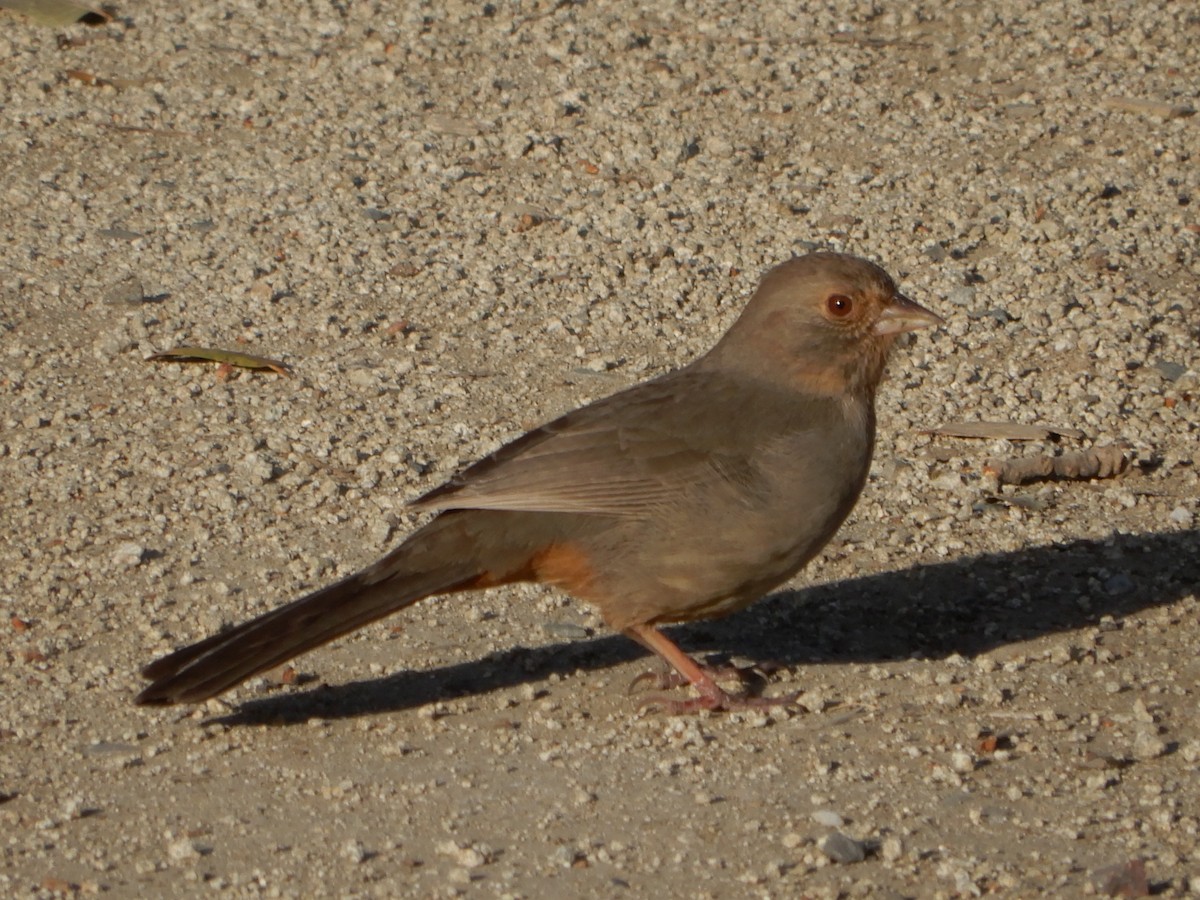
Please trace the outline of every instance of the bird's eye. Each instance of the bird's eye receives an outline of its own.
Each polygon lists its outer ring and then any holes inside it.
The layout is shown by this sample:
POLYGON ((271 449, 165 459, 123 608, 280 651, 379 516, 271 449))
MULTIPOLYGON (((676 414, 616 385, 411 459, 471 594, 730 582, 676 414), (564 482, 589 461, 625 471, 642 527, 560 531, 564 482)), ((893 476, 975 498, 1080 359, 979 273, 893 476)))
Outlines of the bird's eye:
POLYGON ((833 318, 844 318, 852 312, 853 306, 853 302, 848 296, 841 294, 832 294, 826 300, 826 309, 829 315, 833 318))

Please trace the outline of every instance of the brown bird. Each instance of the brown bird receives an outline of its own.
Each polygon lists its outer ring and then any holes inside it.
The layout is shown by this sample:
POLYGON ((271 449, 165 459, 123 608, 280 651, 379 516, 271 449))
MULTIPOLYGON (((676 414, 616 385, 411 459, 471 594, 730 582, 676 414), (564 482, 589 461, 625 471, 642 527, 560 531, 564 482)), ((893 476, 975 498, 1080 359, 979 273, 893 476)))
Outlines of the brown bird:
POLYGON ((940 323, 942 319, 900 294, 891 278, 877 265, 851 256, 820 251, 789 260, 766 273, 738 320, 708 353, 679 370, 584 406, 518 438, 414 502, 415 508, 439 513, 374 565, 287 605, 159 659, 141 673, 153 682, 136 699, 141 705, 193 702, 216 696, 254 675, 429 596, 525 581, 553 584, 597 606, 606 623, 665 659, 698 696, 663 704, 674 711, 739 708, 776 700, 726 694, 712 675, 658 630, 658 625, 720 616, 743 608, 795 574, 826 544, 854 506, 866 479, 874 445, 874 399, 889 350, 898 334, 940 323))

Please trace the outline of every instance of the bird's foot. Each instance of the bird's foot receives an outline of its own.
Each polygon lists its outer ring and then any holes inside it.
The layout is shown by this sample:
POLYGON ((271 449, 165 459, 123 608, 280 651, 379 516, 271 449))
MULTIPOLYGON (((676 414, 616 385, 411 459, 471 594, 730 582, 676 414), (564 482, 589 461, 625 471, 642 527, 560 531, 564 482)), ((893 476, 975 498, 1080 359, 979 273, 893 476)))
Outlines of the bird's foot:
POLYGON ((761 692, 767 683, 767 676, 779 668, 778 664, 764 663, 749 666, 721 665, 698 665, 691 679, 678 671, 647 671, 636 677, 630 686, 630 693, 644 685, 652 692, 639 699, 639 706, 672 715, 688 714, 706 710, 716 712, 758 710, 794 705, 798 695, 794 693, 776 697, 762 697, 761 692), (696 688, 697 696, 686 698, 675 698, 656 692, 689 686, 696 688), (729 693, 718 685, 717 681, 736 682, 743 687, 742 693, 729 693))
POLYGON ((762 663, 741 667, 731 665, 713 666, 699 664, 653 626, 644 624, 628 627, 624 633, 656 654, 673 667, 674 671, 666 673, 646 673, 633 680, 630 691, 648 681, 656 688, 663 689, 690 685, 698 695, 687 699, 677 699, 658 694, 644 697, 638 704, 643 708, 653 708, 669 714, 685 714, 703 710, 718 711, 732 711, 769 708, 792 705, 797 695, 765 698, 760 695, 769 675, 781 666, 776 663, 762 663), (735 680, 745 688, 741 694, 730 694, 720 687, 718 680, 735 680))
MULTIPOLYGON (((732 664, 714 665, 698 665, 698 671, 710 681, 734 682, 752 689, 761 689, 770 675, 781 667, 777 662, 762 662, 746 666, 737 666, 732 664)), ((647 670, 634 678, 629 686, 628 693, 632 694, 641 690, 670 690, 689 685, 694 682, 677 670, 647 670)))
MULTIPOLYGON (((682 687, 691 683, 688 678, 674 670, 647 670, 635 677, 629 685, 628 693, 632 694, 642 690, 669 690, 682 687)), ((715 681, 736 681, 742 685, 752 680, 753 670, 749 668, 742 669, 731 665, 712 666, 704 665, 699 668, 707 677, 715 681)))
POLYGON ((683 715, 702 711, 729 712, 764 710, 795 705, 798 695, 794 693, 775 697, 764 697, 751 694, 733 695, 714 685, 710 688, 697 685, 698 695, 690 698, 679 699, 658 694, 649 695, 638 701, 641 708, 660 712, 670 715, 683 715))

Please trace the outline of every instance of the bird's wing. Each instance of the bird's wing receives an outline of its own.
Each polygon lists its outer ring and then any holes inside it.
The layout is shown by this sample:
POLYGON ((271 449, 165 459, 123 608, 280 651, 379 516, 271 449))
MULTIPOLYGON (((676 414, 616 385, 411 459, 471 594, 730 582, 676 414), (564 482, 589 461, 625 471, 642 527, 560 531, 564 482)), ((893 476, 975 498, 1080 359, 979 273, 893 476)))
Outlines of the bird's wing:
POLYGON ((721 449, 728 441, 728 429, 737 427, 723 411, 737 405, 736 389, 715 374, 682 370, 632 388, 573 411, 514 440, 413 503, 419 509, 436 510, 472 508, 638 516, 678 498, 682 490, 707 480, 741 479, 745 465, 721 449))

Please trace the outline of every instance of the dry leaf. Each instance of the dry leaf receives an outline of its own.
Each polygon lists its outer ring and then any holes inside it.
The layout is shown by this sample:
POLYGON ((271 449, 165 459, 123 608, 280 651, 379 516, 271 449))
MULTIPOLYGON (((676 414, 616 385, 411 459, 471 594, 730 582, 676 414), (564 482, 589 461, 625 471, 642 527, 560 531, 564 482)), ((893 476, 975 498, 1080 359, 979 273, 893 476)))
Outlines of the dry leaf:
POLYGON ((85 70, 69 69, 64 73, 68 79, 80 82, 86 85, 99 87, 108 86, 111 82, 103 78, 85 70))
POLYGON ((1124 97, 1110 97, 1103 100, 1103 105, 1110 109, 1166 119, 1171 119, 1190 116, 1194 114, 1194 110, 1189 106, 1181 104, 1173 104, 1168 102, 1124 97))
POLYGON ((267 369, 284 376, 291 377, 291 371, 288 365, 280 361, 229 350, 183 346, 153 354, 147 359, 157 361, 190 362, 216 362, 226 366, 258 370, 267 369))
POLYGON ((925 433, 952 437, 994 439, 1003 439, 1013 441, 1025 441, 1042 440, 1054 436, 1079 439, 1085 437, 1083 432, 1073 428, 1042 425, 1027 425, 1009 422, 955 422, 924 431, 925 433))
POLYGON ((22 14, 37 24, 52 27, 61 27, 80 22, 93 26, 107 23, 111 18, 103 12, 70 0, 0 0, 0 7, 22 14))

